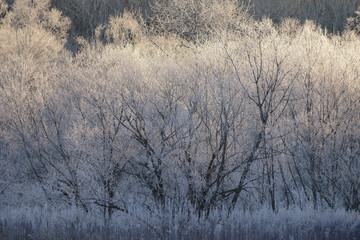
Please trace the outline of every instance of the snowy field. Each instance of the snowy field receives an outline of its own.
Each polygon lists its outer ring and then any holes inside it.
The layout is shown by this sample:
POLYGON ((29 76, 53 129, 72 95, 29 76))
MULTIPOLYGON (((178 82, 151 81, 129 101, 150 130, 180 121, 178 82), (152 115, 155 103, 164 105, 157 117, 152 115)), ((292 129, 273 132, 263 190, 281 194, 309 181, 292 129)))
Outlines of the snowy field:
POLYGON ((129 209, 129 213, 114 216, 108 228, 104 227, 101 215, 85 213, 76 209, 69 209, 65 210, 21 207, 23 208, 0 209, 0 239, 135 239, 242 239, 246 240, 275 239, 286 239, 290 240, 295 239, 355 240, 360 238, 360 217, 358 213, 353 213, 340 210, 329 210, 293 209, 289 210, 281 209, 275 214, 267 209, 258 210, 253 212, 244 212, 240 210, 235 210, 230 214, 223 211, 215 211, 210 216, 198 218, 190 209, 175 212, 171 209, 150 213, 146 210, 137 208, 129 209))

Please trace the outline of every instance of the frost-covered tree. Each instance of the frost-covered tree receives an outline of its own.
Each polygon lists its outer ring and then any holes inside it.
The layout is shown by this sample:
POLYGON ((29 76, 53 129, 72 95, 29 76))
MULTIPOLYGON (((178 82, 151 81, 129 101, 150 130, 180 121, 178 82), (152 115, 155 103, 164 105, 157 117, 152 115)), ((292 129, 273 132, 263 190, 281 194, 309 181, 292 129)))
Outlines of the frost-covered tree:
MULTIPOLYGON (((111 233, 119 234, 140 224, 146 225, 140 232, 155 236, 184 236, 179 233, 194 232, 202 233, 204 227, 212 230, 204 236, 225 238, 231 229, 241 229, 227 223, 232 219, 263 219, 264 212, 275 218, 286 208, 300 216, 310 209, 344 209, 338 211, 359 211, 359 115, 359 36, 350 31, 337 35, 329 34, 314 22, 291 19, 275 22, 268 18, 255 20, 236 1, 173 1, 174 9, 165 1, 154 1, 152 11, 145 20, 135 11, 108 12, 107 8, 121 2, 109 1, 94 19, 88 19, 94 28, 90 42, 86 32, 76 39, 81 48, 71 54, 63 47, 68 38, 69 20, 45 0, 32 1, 18 0, 6 7, 1 1, 0 45, 0 207, 24 205, 43 209, 57 207, 78 214, 77 225, 86 216, 98 219, 94 225, 100 238, 111 239, 111 233)), ((292 218, 286 217, 278 231, 279 237, 292 238, 292 218)), ((333 230, 322 227, 312 231, 325 239, 333 230)), ((357 234, 358 225, 352 222, 349 233, 340 236, 352 236, 357 234)), ((0 231, 11 222, 0 213, 0 231)), ((256 226, 251 222, 240 222, 244 226, 256 226)), ((251 231, 251 227, 244 227, 243 233, 251 231)))

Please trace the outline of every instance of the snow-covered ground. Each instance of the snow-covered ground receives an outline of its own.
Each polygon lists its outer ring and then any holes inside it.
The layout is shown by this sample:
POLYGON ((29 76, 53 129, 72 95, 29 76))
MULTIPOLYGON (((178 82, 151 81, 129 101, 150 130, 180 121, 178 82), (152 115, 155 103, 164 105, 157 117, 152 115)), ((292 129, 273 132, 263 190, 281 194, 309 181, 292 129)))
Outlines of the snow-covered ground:
POLYGON ((333 210, 314 210, 310 208, 304 209, 280 209, 276 214, 267 209, 250 212, 244 212, 240 210, 234 210, 230 215, 225 211, 215 211, 207 217, 203 216, 199 218, 190 208, 180 210, 175 212, 170 209, 151 213, 144 209, 133 206, 129 213, 123 213, 113 217, 108 228, 105 229, 101 214, 87 213, 77 209, 53 209, 20 207, 22 208, 5 208, 0 210, 0 239, 330 239, 360 239, 360 214, 353 212, 347 212, 341 209, 333 210))

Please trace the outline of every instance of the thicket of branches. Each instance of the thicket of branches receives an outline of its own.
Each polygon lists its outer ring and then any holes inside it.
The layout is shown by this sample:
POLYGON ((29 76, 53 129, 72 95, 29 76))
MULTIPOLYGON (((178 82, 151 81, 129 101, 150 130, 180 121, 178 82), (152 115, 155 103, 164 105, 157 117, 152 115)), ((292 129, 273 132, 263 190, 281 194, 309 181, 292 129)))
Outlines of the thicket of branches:
MULTIPOLYGON (((97 0, 85 1, 81 0, 71 1, 65 1, 53 0, 52 4, 62 11, 64 14, 72 19, 72 34, 89 37, 93 37, 95 33, 95 28, 100 24, 107 24, 110 16, 115 16, 120 14, 127 10, 139 11, 150 25, 153 17, 160 10, 153 7, 160 4, 169 6, 169 8, 161 8, 162 13, 171 13, 173 19, 176 15, 178 20, 188 17, 193 17, 201 12, 201 9, 205 7, 204 15, 211 16, 214 12, 209 9, 216 8, 216 12, 223 10, 231 10, 224 6, 230 2, 234 2, 239 5, 244 5, 248 6, 250 12, 255 18, 260 19, 264 16, 271 18, 276 22, 281 22, 281 20, 288 17, 297 19, 303 23, 306 20, 312 20, 330 32, 335 32, 344 31, 347 18, 352 17, 359 4, 359 0, 279 0, 233 0, 213 1, 193 0, 189 1, 175 0, 168 1, 160 0, 97 0), (189 12, 184 14, 184 9, 189 12)), ((228 14, 233 14, 229 11, 228 14)))
MULTIPOLYGON (((127 11, 118 13, 116 9, 125 9, 124 1, 109 1, 100 6, 98 1, 73 1, 19 0, 14 3, 0 1, 0 159, 0 206, 29 205, 75 207, 88 212, 101 212, 104 227, 109 228, 114 214, 130 214, 134 205, 151 213, 164 211, 171 206, 173 213, 189 210, 193 216, 204 217, 218 211, 234 212, 240 209, 252 211, 266 207, 275 212, 285 208, 342 209, 360 212, 360 92, 359 77, 360 61, 357 16, 348 19, 347 28, 341 35, 329 34, 313 22, 286 18, 275 22, 267 17, 257 20, 251 16, 252 7, 233 0, 191 1, 154 1, 146 11, 137 5, 147 17, 127 11), (76 52, 69 52, 66 43, 72 33, 80 50, 76 52), (58 6, 64 13, 54 8, 52 4, 58 6)), ((350 8, 356 1, 339 1, 350 8)))
MULTIPOLYGON (((261 19, 265 16, 273 20, 274 22, 279 23, 286 18, 294 18, 303 23, 307 20, 312 20, 323 27, 329 32, 339 33, 345 30, 348 18, 355 17, 355 12, 359 4, 359 0, 227 0, 215 1, 193 0, 189 1, 177 0, 95 0, 50 0, 51 7, 55 7, 71 20, 71 28, 68 33, 68 41, 67 48, 77 52, 78 48, 76 38, 80 36, 91 40, 96 34, 96 28, 100 25, 108 25, 111 17, 115 17, 120 15, 127 11, 137 12, 144 20, 148 26, 153 26, 160 23, 155 20, 163 14, 165 18, 176 20, 176 28, 180 25, 187 25, 183 28, 189 28, 188 21, 197 21, 201 24, 201 18, 206 21, 209 21, 215 12, 227 11, 227 14, 234 15, 228 5, 229 2, 244 6, 248 9, 250 14, 257 19, 261 19)), ((4 2, 12 10, 14 0, 2 0, 2 9, 4 9, 4 2)), ((0 18, 4 17, 4 11, 1 10, 0 18)), ((187 32, 183 29, 188 37, 192 32, 187 32)), ((166 24, 163 21, 159 24, 166 24)))

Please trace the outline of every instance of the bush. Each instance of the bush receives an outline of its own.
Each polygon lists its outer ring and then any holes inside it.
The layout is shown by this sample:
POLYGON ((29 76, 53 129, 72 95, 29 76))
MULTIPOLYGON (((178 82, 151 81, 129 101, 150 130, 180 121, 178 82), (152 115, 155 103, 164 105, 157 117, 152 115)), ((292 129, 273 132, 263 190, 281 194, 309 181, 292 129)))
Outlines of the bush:
POLYGON ((152 22, 157 32, 173 33, 190 41, 202 41, 216 37, 222 37, 223 34, 233 33, 239 31, 241 32, 250 21, 249 15, 245 6, 240 4, 234 0, 224 0, 202 1, 186 1, 178 0, 166 1, 158 0, 151 6, 152 14, 152 22))

